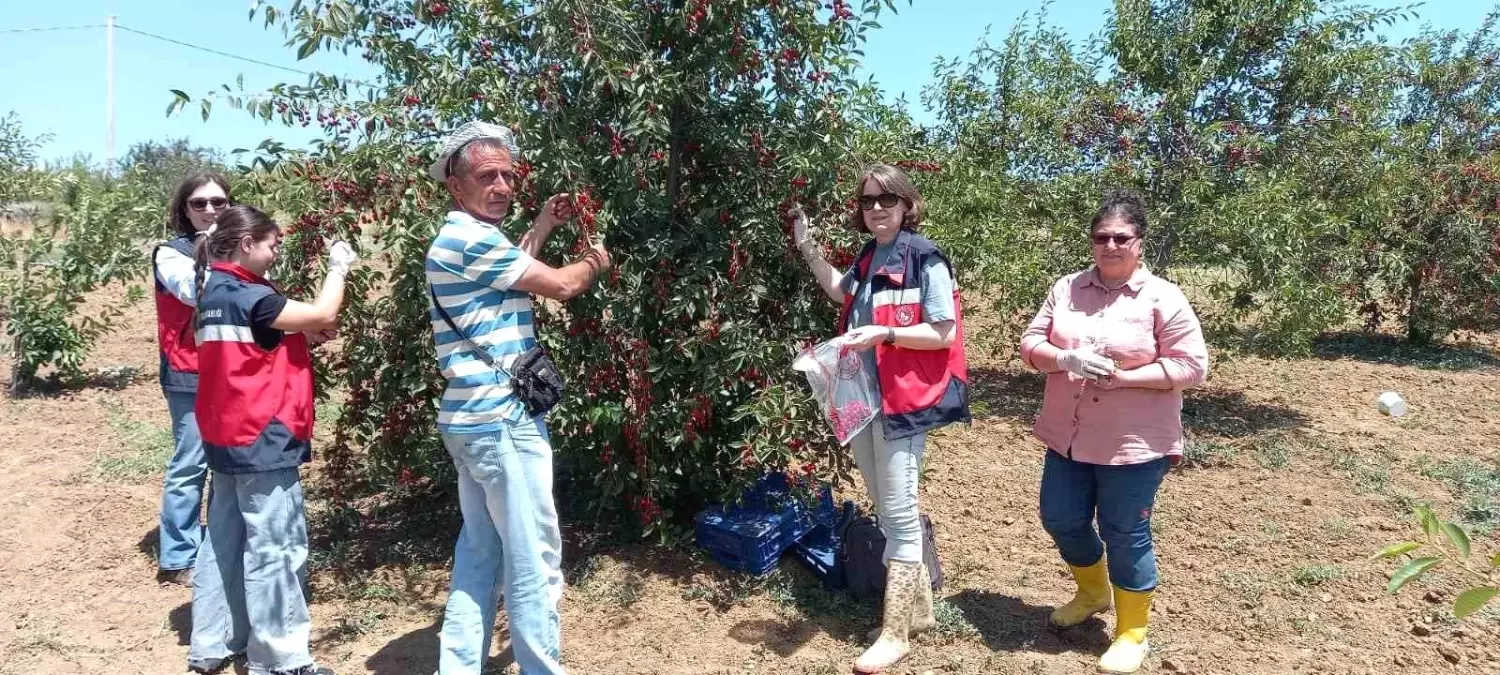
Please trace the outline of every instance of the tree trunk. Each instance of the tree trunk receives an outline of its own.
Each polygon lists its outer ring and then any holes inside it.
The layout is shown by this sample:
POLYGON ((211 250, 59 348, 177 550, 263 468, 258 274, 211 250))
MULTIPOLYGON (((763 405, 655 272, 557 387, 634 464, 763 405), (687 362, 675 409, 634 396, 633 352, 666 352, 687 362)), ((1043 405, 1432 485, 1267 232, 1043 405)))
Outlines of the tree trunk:
POLYGON ((1426 315, 1423 300, 1423 279, 1426 268, 1425 264, 1419 266, 1411 273, 1409 282, 1410 290, 1407 317, 1407 338, 1410 343, 1418 345, 1427 345, 1433 340, 1433 331, 1430 320, 1426 315))
MULTIPOLYGON (((34 374, 24 363, 23 356, 25 352, 24 331, 17 331, 11 346, 12 352, 11 382, 8 393, 11 398, 16 398, 25 393, 34 374)), ((25 295, 29 276, 28 252, 23 242, 17 253, 18 282, 12 303, 18 304, 25 295)), ((17 314, 14 304, 8 311, 8 321, 14 321, 17 314)))

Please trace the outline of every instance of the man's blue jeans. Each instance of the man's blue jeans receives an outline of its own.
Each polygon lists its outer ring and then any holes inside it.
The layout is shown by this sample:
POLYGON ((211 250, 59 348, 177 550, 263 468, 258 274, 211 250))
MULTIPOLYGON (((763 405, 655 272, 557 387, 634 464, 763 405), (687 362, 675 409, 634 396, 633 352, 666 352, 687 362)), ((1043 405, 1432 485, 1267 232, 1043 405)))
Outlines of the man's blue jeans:
POLYGON ((261 675, 289 671, 314 663, 309 650, 311 625, 305 596, 308 548, 303 498, 297 467, 263 472, 239 474, 213 473, 207 532, 195 569, 189 665, 201 667, 212 666, 235 654, 245 653, 250 674, 261 675))
POLYGON ((168 571, 186 569, 194 566, 203 535, 203 527, 200 520, 203 493, 208 471, 204 450, 194 411, 196 394, 192 392, 164 391, 171 418, 175 449, 167 468, 161 502, 159 522, 159 569, 168 571))
POLYGON ((1156 494, 1169 467, 1166 457, 1135 465, 1099 465, 1076 462, 1052 450, 1047 450, 1040 492, 1040 515, 1044 527, 1054 540, 1065 562, 1076 567, 1091 566, 1107 554, 1107 567, 1112 585, 1125 590, 1140 592, 1154 590, 1158 580, 1150 520, 1156 494), (1097 516, 1098 531, 1093 527, 1097 516))
POLYGON ((443 675, 478 675, 488 654, 500 593, 503 588, 515 660, 523 675, 556 675, 564 672, 560 662, 561 631, 558 607, 563 591, 560 529, 552 494, 553 454, 545 425, 540 418, 527 418, 520 422, 505 424, 499 432, 479 434, 443 434, 443 441, 456 466, 463 524, 455 549, 451 587, 440 637, 439 672, 443 675))

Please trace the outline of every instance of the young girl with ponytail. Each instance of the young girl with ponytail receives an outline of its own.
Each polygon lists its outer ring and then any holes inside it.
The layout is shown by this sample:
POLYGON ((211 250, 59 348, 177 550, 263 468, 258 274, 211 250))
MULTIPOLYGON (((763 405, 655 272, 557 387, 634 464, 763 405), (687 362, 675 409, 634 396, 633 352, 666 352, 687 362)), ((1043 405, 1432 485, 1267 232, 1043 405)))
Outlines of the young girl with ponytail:
POLYGON ((333 675, 329 670, 315 666, 309 650, 310 622, 304 591, 308 545, 299 466, 309 460, 314 411, 312 370, 308 334, 322 336, 336 327, 347 274, 357 255, 340 241, 329 247, 328 272, 317 299, 309 304, 287 299, 264 277, 279 253, 280 229, 264 212, 244 205, 225 210, 200 239, 195 250, 197 301, 195 320, 200 378, 195 410, 212 479, 207 528, 193 580, 192 632, 188 660, 192 673, 219 673, 243 658, 251 675, 333 675))

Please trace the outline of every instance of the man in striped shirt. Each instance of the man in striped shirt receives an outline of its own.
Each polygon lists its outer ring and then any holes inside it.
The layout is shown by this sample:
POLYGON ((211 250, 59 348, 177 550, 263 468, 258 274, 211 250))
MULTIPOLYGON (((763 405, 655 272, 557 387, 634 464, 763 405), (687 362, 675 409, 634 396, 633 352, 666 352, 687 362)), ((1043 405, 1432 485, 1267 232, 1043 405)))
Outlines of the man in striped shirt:
POLYGON ((502 584, 516 661, 524 675, 561 674, 559 606, 562 590, 560 531, 552 494, 552 451, 543 417, 528 415, 512 388, 508 370, 519 355, 537 343, 533 325, 532 294, 565 301, 588 290, 600 274, 612 266, 608 252, 598 243, 578 261, 557 269, 534 259, 555 227, 574 217, 569 195, 554 195, 518 243, 513 243, 496 226, 508 216, 517 179, 513 166, 519 150, 509 128, 473 121, 452 133, 428 173, 445 184, 453 201, 426 259, 426 275, 433 297, 459 330, 455 332, 434 306, 431 317, 440 367, 448 383, 440 403, 438 427, 457 468, 463 525, 456 547, 452 580, 440 640, 440 675, 478 675, 487 655, 502 584), (475 349, 486 349, 498 370, 476 355, 475 349))

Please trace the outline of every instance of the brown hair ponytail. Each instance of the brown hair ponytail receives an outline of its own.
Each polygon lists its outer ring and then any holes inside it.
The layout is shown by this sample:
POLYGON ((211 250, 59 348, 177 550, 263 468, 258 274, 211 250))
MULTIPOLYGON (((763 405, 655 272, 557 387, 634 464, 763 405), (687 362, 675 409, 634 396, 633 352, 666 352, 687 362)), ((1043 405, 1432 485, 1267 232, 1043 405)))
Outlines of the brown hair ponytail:
POLYGON ((257 242, 276 233, 278 226, 267 214, 251 206, 237 205, 229 208, 220 215, 215 224, 205 231, 198 233, 194 254, 195 266, 195 296, 200 306, 207 275, 208 266, 213 262, 229 260, 245 236, 257 242))

